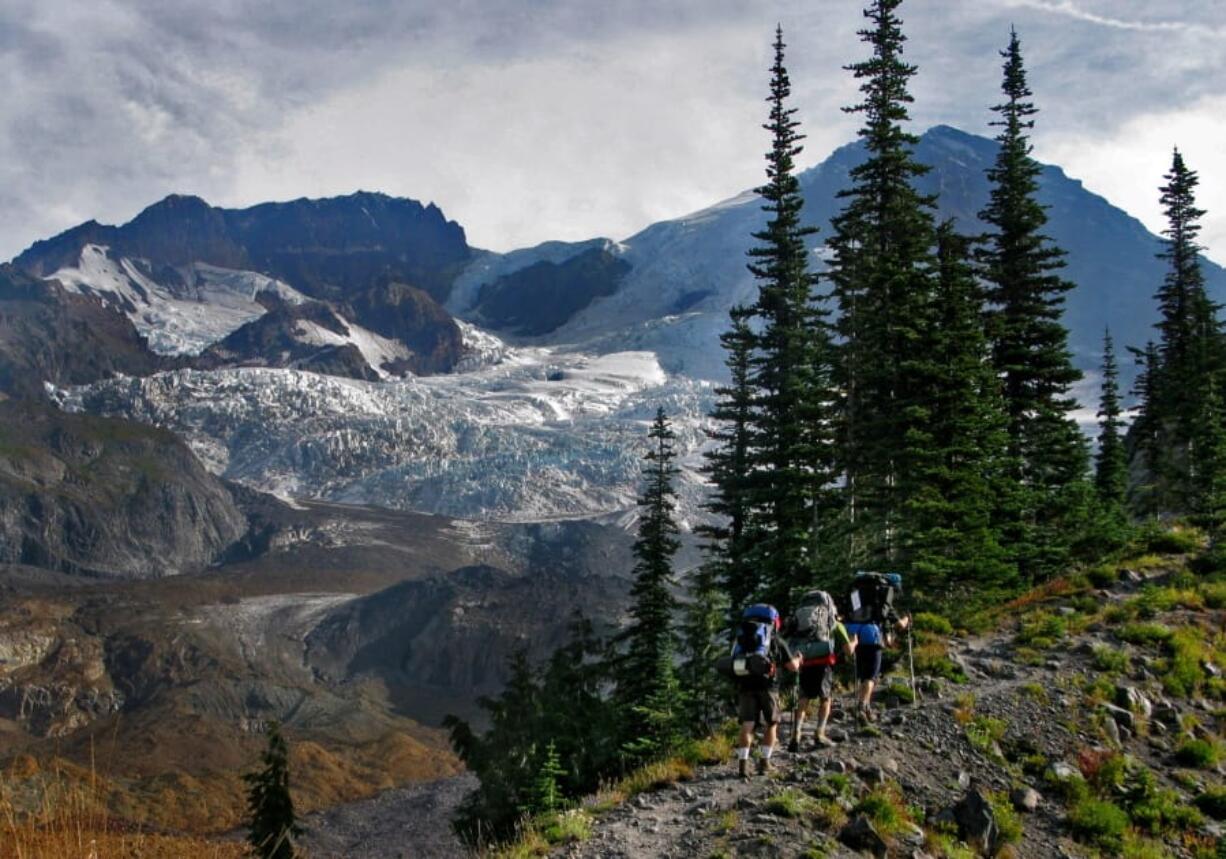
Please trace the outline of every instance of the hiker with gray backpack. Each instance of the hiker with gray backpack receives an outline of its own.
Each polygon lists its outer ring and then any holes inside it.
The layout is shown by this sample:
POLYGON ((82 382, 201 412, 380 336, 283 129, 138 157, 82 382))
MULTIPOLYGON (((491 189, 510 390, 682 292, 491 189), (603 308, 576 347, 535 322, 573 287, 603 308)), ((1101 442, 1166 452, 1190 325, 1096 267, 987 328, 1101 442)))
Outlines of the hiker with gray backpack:
POLYGON ((789 620, 786 628, 793 651, 801 656, 801 665, 798 677, 800 691, 793 717, 792 734, 788 749, 792 753, 800 752, 800 737, 807 711, 812 701, 818 701, 818 723, 814 735, 815 745, 825 747, 833 745, 826 732, 833 705, 835 679, 834 674, 840 648, 850 660, 855 657, 856 643, 839 619, 835 601, 827 591, 814 590, 803 595, 789 620))

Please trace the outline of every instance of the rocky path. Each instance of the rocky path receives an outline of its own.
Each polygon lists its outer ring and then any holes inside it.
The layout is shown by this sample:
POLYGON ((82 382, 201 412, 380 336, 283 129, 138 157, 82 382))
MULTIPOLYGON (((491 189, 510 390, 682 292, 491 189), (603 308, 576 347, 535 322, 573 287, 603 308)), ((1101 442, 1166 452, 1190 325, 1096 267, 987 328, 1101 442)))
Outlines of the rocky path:
MULTIPOLYGON (((788 857, 794 856, 855 857, 863 854, 839 842, 840 822, 831 832, 803 808, 796 817, 788 816, 786 796, 820 794, 832 775, 845 776, 853 790, 838 799, 844 812, 852 812, 855 797, 883 783, 896 785, 918 819, 937 820, 970 794, 996 790, 1007 795, 1016 785, 997 755, 1001 745, 1032 750, 1058 761, 1089 740, 1070 729, 1061 690, 1051 683, 1055 673, 1044 666, 1018 666, 1007 649, 1011 635, 952 641, 950 655, 964 667, 971 681, 964 685, 948 685, 916 704, 885 709, 875 731, 862 732, 840 718, 843 701, 837 701, 832 736, 841 741, 833 749, 814 750, 807 727, 801 753, 776 752, 772 774, 743 780, 735 776, 735 762, 700 768, 692 780, 637 797, 600 817, 589 840, 557 849, 553 855, 575 859, 619 859, 739 856, 788 857), (1007 725, 1003 738, 984 751, 972 744, 960 719, 970 714, 1002 720, 1007 725)), ((1036 795, 1038 807, 1020 815, 1025 832, 1017 856, 1052 857, 1084 855, 1062 836, 1059 810, 1036 795)), ((889 856, 924 857, 924 831, 907 823, 890 839, 889 856)), ((870 834, 859 841, 849 833, 845 839, 870 854, 887 855, 870 834)), ((780 727, 784 744, 790 735, 790 724, 780 727)))

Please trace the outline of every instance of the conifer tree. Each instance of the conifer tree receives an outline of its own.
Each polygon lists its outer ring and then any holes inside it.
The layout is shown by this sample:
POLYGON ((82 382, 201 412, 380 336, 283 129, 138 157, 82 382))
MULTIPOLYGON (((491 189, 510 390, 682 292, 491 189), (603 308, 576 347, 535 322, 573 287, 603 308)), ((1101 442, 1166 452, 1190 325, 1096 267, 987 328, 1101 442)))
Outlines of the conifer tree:
POLYGON ((564 801, 559 782, 564 773, 554 740, 549 740, 533 788, 533 797, 529 812, 535 814, 545 814, 557 811, 563 807, 564 801))
POLYGON ((680 700, 665 702, 658 699, 660 690, 666 688, 680 694, 673 658, 676 652, 674 617, 677 606, 672 592, 673 578, 672 560, 679 547, 678 528, 674 520, 675 435, 661 406, 648 433, 649 449, 645 456, 644 489, 638 500, 640 515, 638 537, 633 548, 636 561, 631 592, 630 625, 622 635, 627 647, 619 665, 616 691, 625 749, 646 736, 661 737, 670 734, 674 726, 659 724, 658 715, 665 711, 680 722, 684 709, 680 700))
POLYGON ((1177 148, 1160 194, 1167 222, 1163 249, 1158 255, 1169 267, 1155 297, 1159 308, 1157 359, 1150 368, 1153 396, 1143 404, 1138 420, 1152 435, 1151 507, 1164 512, 1197 512, 1206 474, 1205 458, 1213 458, 1203 434, 1207 426, 1204 410, 1207 378, 1220 376, 1223 357, 1222 331, 1217 316, 1218 307, 1207 297, 1199 254, 1202 249, 1197 240, 1204 211, 1196 206, 1195 191, 1199 183, 1198 175, 1187 167, 1177 148))
POLYGON ((1121 406, 1118 387, 1118 369, 1115 357, 1113 341, 1108 328, 1104 335, 1100 407, 1097 414, 1100 428, 1096 461, 1095 483, 1099 498, 1104 504, 1121 508, 1125 500, 1127 487, 1127 459, 1121 432, 1121 406))
POLYGON ((776 29, 767 128, 773 139, 767 155, 767 183, 758 188, 768 219, 764 229, 753 234, 758 243, 750 251, 749 269, 760 287, 753 313, 761 323, 751 360, 750 383, 754 391, 755 420, 751 436, 752 465, 748 472, 753 538, 748 560, 762 575, 762 597, 786 611, 791 591, 809 585, 816 567, 815 549, 822 511, 828 508, 832 474, 829 418, 826 412, 830 386, 827 323, 813 296, 816 278, 810 271, 806 238, 816 230, 801 223, 803 199, 795 173, 795 157, 803 151, 794 108, 787 107, 791 85, 784 62, 782 30, 776 29))
MULTIPOLYGON (((714 487, 705 505, 717 523, 700 527, 699 534, 705 539, 708 562, 717 581, 723 588, 732 606, 746 605, 760 587, 759 572, 750 555, 749 533, 751 512, 750 472, 752 467, 755 392, 751 381, 752 363, 756 338, 750 327, 751 310, 738 305, 730 311, 731 328, 720 336, 730 377, 730 383, 716 388, 716 402, 710 416, 718 424, 709 436, 716 445, 706 453, 705 472, 714 487)), ((699 601, 702 590, 696 581, 695 599, 699 601)))
POLYGON ((729 626, 729 601, 721 583, 719 557, 710 556, 691 576, 688 602, 684 608, 682 627, 682 679, 690 707, 688 720, 691 730, 696 733, 708 733, 715 728, 723 701, 727 700, 728 683, 714 671, 714 661, 727 650, 726 633, 729 626))
POLYGON ((1137 399, 1137 415, 1126 439, 1131 450, 1131 458, 1140 460, 1141 482, 1129 488, 1129 508, 1141 516, 1155 516, 1161 509, 1161 496, 1157 486, 1164 469, 1165 458, 1155 405, 1159 398, 1157 390, 1161 371, 1158 347, 1153 341, 1148 341, 1144 349, 1128 348, 1138 368, 1132 392, 1137 399))
POLYGON ((848 67, 861 84, 862 101, 846 110, 864 115, 859 135, 868 157, 851 171, 851 186, 840 193, 846 208, 832 221, 830 279, 839 310, 835 386, 840 391, 837 448, 846 486, 847 514, 853 536, 851 565, 890 565, 903 560, 898 537, 908 496, 928 491, 912 483, 902 464, 925 444, 926 409, 933 393, 935 367, 915 347, 929 339, 934 318, 931 250, 934 244, 933 199, 919 193, 913 183, 929 169, 915 160, 912 151, 918 139, 904 128, 912 100, 907 84, 917 69, 902 59, 905 38, 896 11, 902 0, 874 0, 864 12, 870 23, 859 35, 872 48, 871 58, 848 67))
POLYGON ((1065 254, 1042 233, 1048 217, 1037 197, 1040 166, 1032 157, 1028 134, 1036 112, 1027 82, 1017 33, 1013 31, 1004 57, 1003 102, 996 106, 999 150, 994 166, 989 168, 990 200, 980 217, 991 229, 983 257, 991 307, 988 322, 995 366, 1002 379, 1014 478, 1021 488, 1020 503, 1009 537, 1015 542, 1020 569, 1028 579, 1048 577, 1064 564, 1069 550, 1069 525, 1082 511, 1075 509, 1087 466, 1086 444, 1070 414, 1077 406, 1069 391, 1081 374, 1072 366, 1062 314, 1064 296, 1074 285, 1059 276, 1065 254))
POLYGON ((925 331, 930 340, 916 349, 935 365, 934 396, 925 408, 926 422, 913 426, 903 468, 915 489, 907 497, 904 522, 904 549, 917 589, 930 595, 948 597, 957 589, 1006 589, 1014 584, 1016 571, 998 540, 993 519, 1000 495, 1009 490, 1004 473, 1006 438, 1003 409, 982 326, 983 298, 971 264, 971 240, 956 233, 951 223, 943 223, 937 231, 938 273, 935 301, 936 317, 925 331))
POLYGON ((248 785, 249 843, 260 859, 293 859, 297 854, 293 839, 302 833, 297 823, 289 785, 288 747, 277 722, 271 722, 267 730, 267 747, 261 757, 262 768, 259 772, 246 774, 242 777, 248 785))

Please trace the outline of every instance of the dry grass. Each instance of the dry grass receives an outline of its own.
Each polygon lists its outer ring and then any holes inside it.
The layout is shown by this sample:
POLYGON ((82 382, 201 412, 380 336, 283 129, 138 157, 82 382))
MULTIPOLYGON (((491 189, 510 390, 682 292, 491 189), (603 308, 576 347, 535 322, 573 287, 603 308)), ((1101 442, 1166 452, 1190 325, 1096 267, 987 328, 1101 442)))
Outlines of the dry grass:
POLYGON ((59 769, 33 778, 0 778, 0 856, 13 859, 176 859, 189 856, 193 859, 237 859, 250 856, 244 844, 212 841, 199 838, 143 832, 109 815, 96 779, 93 775, 82 781, 75 773, 59 769))

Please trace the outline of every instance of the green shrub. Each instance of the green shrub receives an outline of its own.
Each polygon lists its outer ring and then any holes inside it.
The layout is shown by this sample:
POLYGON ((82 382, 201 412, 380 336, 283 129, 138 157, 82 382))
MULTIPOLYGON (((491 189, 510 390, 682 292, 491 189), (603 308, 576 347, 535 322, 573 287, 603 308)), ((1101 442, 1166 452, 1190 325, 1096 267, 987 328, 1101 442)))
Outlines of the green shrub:
POLYGON ((1182 765, 1199 769, 1208 769, 1216 766, 1220 758, 1220 750, 1215 743, 1200 739, 1187 739, 1180 744, 1175 753, 1176 761, 1182 765))
POLYGON ((1150 553, 1167 554, 1192 554, 1197 552, 1203 547, 1203 537, 1200 532, 1189 528, 1167 529, 1155 523, 1144 528, 1139 536, 1143 551, 1150 553))
POLYGON ((1050 769, 1044 772, 1044 781, 1047 786, 1047 792, 1059 798, 1067 804, 1075 804, 1084 800, 1090 796, 1090 787, 1084 778, 1078 774, 1063 779, 1057 778, 1050 769))
POLYGON ((539 825, 542 836, 551 844, 562 844, 586 841, 591 836, 592 822, 591 816, 581 809, 576 809, 546 816, 539 825))
POLYGON ((1119 579, 1118 569, 1111 565, 1103 564, 1090 569, 1087 574, 1087 578, 1092 585, 1098 588, 1106 588, 1116 583, 1119 579))
POLYGON ((1196 627, 1185 627, 1173 631, 1166 643, 1165 650, 1168 655, 1160 667, 1163 685, 1168 694, 1178 697, 1188 697, 1197 693, 1201 688, 1206 677, 1201 665, 1208 657, 1202 634, 1196 627))
POLYGON ((1217 820, 1226 819, 1226 786, 1216 786, 1208 788, 1196 797, 1195 802, 1197 806, 1201 811, 1217 820))
POLYGON ((1054 647, 1056 643, 1065 637, 1067 630, 1067 621, 1061 616, 1039 611, 1029 616, 1022 621, 1020 629, 1016 637, 1016 643, 1040 649, 1047 649, 1054 647))
POLYGON ((887 836, 897 833, 910 818, 896 787, 889 785, 880 785, 865 795, 854 807, 853 813, 865 814, 879 832, 887 836))
POLYGON ((1139 645, 1154 645, 1164 643, 1170 639, 1173 633, 1169 627, 1158 623, 1128 623, 1116 630, 1115 634, 1117 638, 1129 643, 1139 645))
POLYGON ((952 624, 948 619, 941 615, 929 612, 919 612, 914 617, 914 630, 918 633, 931 633, 939 635, 952 635, 954 631, 952 624))
POLYGON ((1125 672, 1129 669, 1130 661, 1126 651, 1109 647, 1104 645, 1096 645, 1093 650, 1093 664, 1099 671, 1116 673, 1125 672))
POLYGON ((1020 842, 1023 832, 1021 820, 1006 792, 989 792, 987 797, 997 824, 1001 843, 1012 844, 1020 842))
POLYGON ((1007 722, 993 717, 985 716, 975 716, 965 727, 966 736, 973 747, 985 754, 994 754, 996 744, 1005 736, 1008 726, 1007 722))
POLYGON ((811 815, 817 811, 817 800, 807 794, 792 788, 788 788, 769 798, 765 805, 765 811, 776 816, 790 818, 798 818, 811 815))
POLYGON ((1220 609, 1226 607, 1226 582, 1212 582, 1200 585, 1200 590, 1206 607, 1212 609, 1220 609))
POLYGON ((1107 850, 1119 852, 1122 848, 1124 835, 1130 823, 1127 813, 1109 801, 1087 798, 1076 803, 1069 812, 1068 821, 1071 830, 1077 838, 1107 850))

